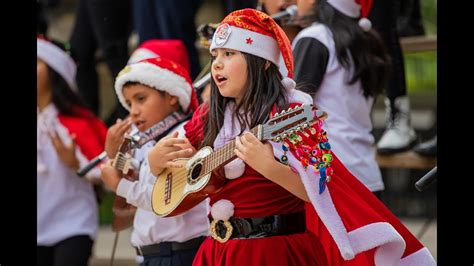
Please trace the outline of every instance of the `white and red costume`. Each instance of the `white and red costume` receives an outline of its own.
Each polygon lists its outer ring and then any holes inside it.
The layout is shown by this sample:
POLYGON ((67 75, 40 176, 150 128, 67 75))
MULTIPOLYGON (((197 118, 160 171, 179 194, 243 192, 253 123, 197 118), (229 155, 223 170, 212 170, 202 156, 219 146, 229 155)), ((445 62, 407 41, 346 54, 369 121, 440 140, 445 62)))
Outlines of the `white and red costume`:
MULTIPOLYGON (((311 134, 298 133, 301 140, 296 143, 286 142, 287 152, 281 143, 272 143, 275 157, 280 158, 285 154, 288 158, 288 163, 300 176, 310 200, 308 206, 314 210, 316 215, 307 217, 307 222, 318 226, 317 235, 308 230, 303 233, 248 239, 231 239, 222 244, 211 238, 205 240, 195 258, 193 265, 333 265, 333 261, 363 258, 360 265, 435 265, 435 261, 429 252, 374 195, 344 167, 330 149, 330 143, 323 129, 324 125, 319 121, 311 129, 311 134)), ((229 215, 246 218, 295 213, 304 210, 305 202, 263 176, 238 159, 226 166, 225 175, 229 179, 223 189, 210 197, 212 216, 218 220, 229 215)), ((234 11, 223 20, 215 35, 210 49, 221 48, 229 48, 259 56, 278 65, 280 52, 291 79, 293 63, 289 41, 281 29, 268 15, 252 9, 234 11), (260 47, 267 47, 264 51, 260 47)), ((214 143, 214 149, 233 139, 241 132, 236 119, 232 120, 233 108, 232 104, 227 104, 225 112, 224 123, 214 143)), ((186 136, 195 147, 199 147, 204 136, 202 119, 208 110, 207 106, 203 106, 195 112, 191 121, 185 125, 186 136)), ((312 100, 309 95, 295 90, 292 82, 287 79, 283 83, 287 89, 288 100, 293 106, 301 103, 311 104, 312 100)))

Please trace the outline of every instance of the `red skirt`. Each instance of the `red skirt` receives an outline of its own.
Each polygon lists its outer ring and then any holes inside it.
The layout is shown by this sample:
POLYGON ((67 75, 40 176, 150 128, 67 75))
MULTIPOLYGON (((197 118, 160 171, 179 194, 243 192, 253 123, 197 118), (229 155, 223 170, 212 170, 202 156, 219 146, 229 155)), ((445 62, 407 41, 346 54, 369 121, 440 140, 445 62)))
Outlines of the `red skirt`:
POLYGON ((227 265, 296 265, 327 266, 327 260, 320 242, 312 232, 308 231, 304 233, 295 234, 284 236, 277 236, 262 238, 235 240, 229 240, 225 243, 221 243, 209 237, 203 242, 199 249, 193 262, 193 266, 200 265, 206 266, 227 265))

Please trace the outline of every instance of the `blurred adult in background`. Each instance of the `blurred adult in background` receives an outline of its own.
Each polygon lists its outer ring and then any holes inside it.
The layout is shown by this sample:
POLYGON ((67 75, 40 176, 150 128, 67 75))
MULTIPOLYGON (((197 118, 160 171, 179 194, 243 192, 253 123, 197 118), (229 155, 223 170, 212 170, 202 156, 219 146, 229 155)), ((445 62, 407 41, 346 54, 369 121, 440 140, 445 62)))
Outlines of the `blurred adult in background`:
POLYGON ((420 0, 401 0, 399 3, 400 6, 399 9, 400 10, 397 18, 397 25, 398 33, 401 37, 416 36, 424 35, 425 31, 423 23, 420 4, 420 0))
MULTIPOLYGON (((399 36, 397 30, 398 4, 398 0, 373 0, 372 11, 369 14, 369 18, 372 23, 373 27, 381 36, 388 49, 392 62, 392 68, 388 86, 385 89, 385 97, 384 101, 386 113, 386 128, 377 144, 377 151, 381 154, 390 154, 407 150, 411 148, 416 142, 416 134, 411 124, 410 107, 409 98, 407 94, 403 53, 401 49, 399 36)), ((368 2, 372 2, 371 0, 363 0, 368 2)))
MULTIPOLYGON (((119 72, 126 64, 129 56, 128 51, 128 40, 132 29, 131 16, 132 16, 130 0, 79 0, 76 12, 76 19, 70 40, 72 54, 78 61, 77 75, 76 79, 80 94, 86 103, 96 115, 101 108, 100 103, 98 77, 96 67, 96 53, 99 49, 113 79, 116 77, 119 72)), ((118 103, 109 118, 105 120, 107 125, 114 124, 117 118, 123 118, 129 113, 118 103)))
POLYGON ((134 28, 138 35, 139 41, 139 45, 148 40, 153 39, 178 39, 183 41, 188 52, 191 66, 191 79, 196 78, 200 71, 199 55, 195 45, 197 35, 196 31, 195 16, 203 0, 133 0, 133 18, 134 28))

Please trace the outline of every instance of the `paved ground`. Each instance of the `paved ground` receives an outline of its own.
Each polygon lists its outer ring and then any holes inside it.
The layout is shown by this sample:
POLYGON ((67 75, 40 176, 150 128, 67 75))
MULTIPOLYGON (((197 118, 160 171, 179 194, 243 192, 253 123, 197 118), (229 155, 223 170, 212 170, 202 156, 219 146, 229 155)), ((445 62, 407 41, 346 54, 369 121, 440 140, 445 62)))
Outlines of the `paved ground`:
MULTIPOLYGON (((114 241, 115 235, 108 226, 106 227, 101 227, 94 249, 94 258, 91 262, 91 266, 96 266, 109 265, 114 241)), ((131 230, 125 230, 119 234, 117 247, 115 255, 116 259, 114 263, 115 266, 128 265, 135 265, 135 254, 129 243, 131 230)), ((420 239, 420 240, 430 251, 436 260, 437 256, 437 221, 435 220, 429 224, 428 228, 420 239)), ((402 221, 414 235, 418 235, 426 220, 414 219, 404 219, 402 221)))

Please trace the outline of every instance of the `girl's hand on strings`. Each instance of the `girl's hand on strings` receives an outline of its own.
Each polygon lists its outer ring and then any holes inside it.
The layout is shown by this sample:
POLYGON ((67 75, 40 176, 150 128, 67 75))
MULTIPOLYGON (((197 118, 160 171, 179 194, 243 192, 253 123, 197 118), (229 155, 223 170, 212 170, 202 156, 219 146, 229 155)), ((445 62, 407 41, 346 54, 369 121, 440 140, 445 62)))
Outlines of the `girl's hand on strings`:
POLYGON ((63 142, 55 131, 48 132, 58 156, 64 164, 68 166, 68 167, 76 172, 79 168, 80 164, 78 159, 77 159, 75 151, 76 151, 76 135, 74 134, 71 135, 71 143, 68 145, 64 144, 63 142))
POLYGON ((101 176, 100 177, 104 184, 114 192, 116 192, 119 183, 121 178, 121 173, 116 169, 112 166, 112 160, 109 160, 106 162, 100 165, 101 172, 101 176))
POLYGON ((178 168, 183 167, 182 162, 174 161, 174 159, 181 158, 188 158, 192 156, 196 151, 189 142, 186 138, 178 138, 178 132, 175 132, 170 135, 161 139, 162 140, 158 141, 148 154, 149 167, 153 175, 157 176, 166 168, 178 168))
POLYGON ((109 128, 107 132, 105 144, 105 150, 107 154, 108 158, 115 158, 120 146, 124 140, 126 133, 131 129, 132 121, 130 118, 123 120, 119 118, 114 125, 109 128))
POLYGON ((235 152, 237 156, 254 169, 261 174, 267 166, 273 161, 275 161, 273 151, 272 145, 269 143, 263 143, 259 140, 254 135, 249 132, 245 132, 242 136, 236 138, 235 142, 236 146, 235 152))

